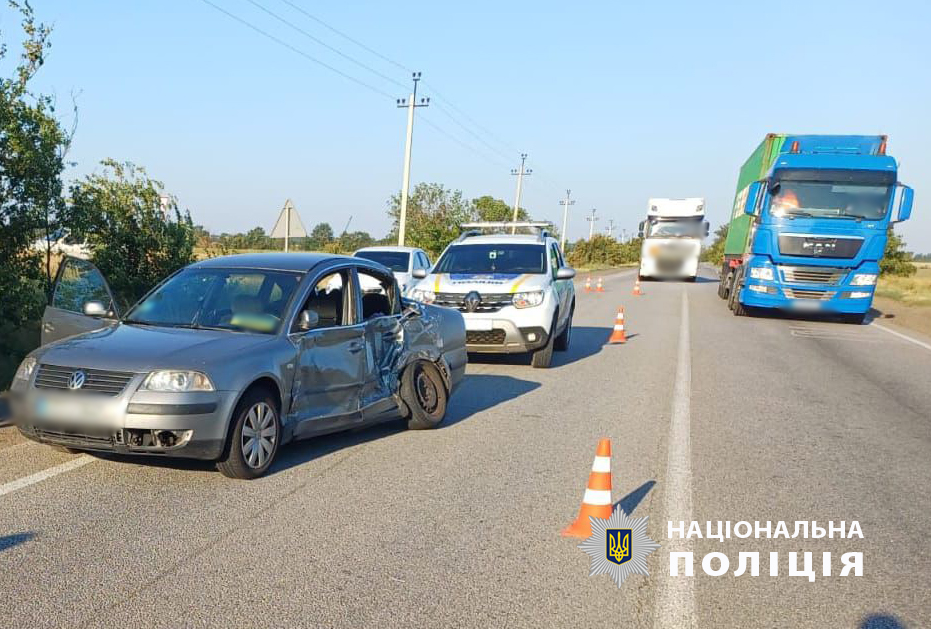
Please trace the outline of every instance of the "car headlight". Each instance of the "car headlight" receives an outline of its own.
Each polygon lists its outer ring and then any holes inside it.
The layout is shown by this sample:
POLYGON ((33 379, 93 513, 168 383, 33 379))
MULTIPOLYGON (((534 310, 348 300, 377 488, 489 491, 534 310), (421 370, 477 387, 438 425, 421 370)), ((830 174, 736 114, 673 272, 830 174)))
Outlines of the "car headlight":
POLYGON ((24 359, 19 366, 14 376, 14 380, 17 381, 28 382, 36 368, 37 362, 35 358, 30 356, 24 359))
POLYGON ((526 308, 540 305, 543 301, 543 291, 530 291, 528 292, 521 292, 515 293, 512 297, 512 303, 517 308, 526 308))
POLYGON ((215 391, 214 387, 208 376, 200 372, 191 371, 161 370, 152 372, 147 376, 142 386, 142 390, 172 392, 203 391, 215 391))
POLYGON ((868 286, 875 285, 877 281, 877 274, 855 274, 852 279, 851 284, 855 286, 868 286))
POLYGON ((432 304, 436 300, 436 295, 434 291, 423 289, 416 289, 411 292, 411 297, 413 300, 428 304, 432 304))
POLYGON ((750 278, 767 281, 774 281, 774 276, 773 269, 770 267, 752 267, 750 270, 750 278))

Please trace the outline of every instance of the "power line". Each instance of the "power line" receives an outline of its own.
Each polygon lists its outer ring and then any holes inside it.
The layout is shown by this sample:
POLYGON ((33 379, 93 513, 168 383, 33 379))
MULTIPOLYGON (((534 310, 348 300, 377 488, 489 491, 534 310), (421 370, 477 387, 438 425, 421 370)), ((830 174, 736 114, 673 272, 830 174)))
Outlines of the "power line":
POLYGON ((217 5, 210 0, 200 0, 204 3, 234 20, 280 45, 325 68, 365 88, 385 97, 393 100, 395 97, 388 93, 348 74, 312 56, 300 49, 288 43, 217 5))
POLYGON ((305 30, 294 24, 285 18, 275 13, 255 0, 246 0, 251 4, 272 17, 313 41, 349 61, 385 80, 403 89, 407 89, 407 86, 343 52, 321 40, 305 30))

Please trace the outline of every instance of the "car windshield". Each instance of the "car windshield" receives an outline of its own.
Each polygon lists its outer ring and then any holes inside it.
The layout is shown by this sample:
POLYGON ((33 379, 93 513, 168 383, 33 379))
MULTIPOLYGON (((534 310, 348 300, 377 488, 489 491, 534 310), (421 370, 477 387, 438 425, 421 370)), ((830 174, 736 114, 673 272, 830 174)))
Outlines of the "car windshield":
POLYGON ((277 271, 242 269, 206 269, 195 268, 184 270, 173 276, 132 309, 124 318, 125 323, 155 326, 249 331, 272 334, 277 330, 284 315, 288 303, 302 277, 299 273, 277 271))
POLYGON ((529 244, 466 244, 449 247, 435 266, 434 273, 465 274, 488 274, 497 273, 520 274, 545 274, 545 249, 543 245, 529 244))
POLYGON ((360 251, 355 254, 358 257, 370 260, 381 264, 388 268, 393 272, 406 273, 409 268, 410 253, 401 251, 360 251))
POLYGON ((660 237, 664 238, 677 237, 700 238, 702 235, 703 223, 699 221, 657 221, 651 223, 649 237, 660 237))
POLYGON ((782 217, 810 216, 820 218, 848 218, 878 220, 883 218, 887 210, 891 186, 883 183, 863 183, 815 181, 780 181, 774 188, 770 211, 773 216, 782 217))

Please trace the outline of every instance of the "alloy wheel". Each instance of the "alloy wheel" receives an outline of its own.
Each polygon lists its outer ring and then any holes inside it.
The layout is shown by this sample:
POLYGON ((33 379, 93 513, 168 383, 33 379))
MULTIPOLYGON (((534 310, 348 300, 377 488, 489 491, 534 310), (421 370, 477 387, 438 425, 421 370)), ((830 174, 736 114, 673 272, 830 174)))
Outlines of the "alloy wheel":
POLYGON ((244 460, 250 468, 258 469, 264 466, 275 449, 277 441, 277 424, 274 409, 264 402, 259 402, 250 407, 242 428, 241 447, 244 460))

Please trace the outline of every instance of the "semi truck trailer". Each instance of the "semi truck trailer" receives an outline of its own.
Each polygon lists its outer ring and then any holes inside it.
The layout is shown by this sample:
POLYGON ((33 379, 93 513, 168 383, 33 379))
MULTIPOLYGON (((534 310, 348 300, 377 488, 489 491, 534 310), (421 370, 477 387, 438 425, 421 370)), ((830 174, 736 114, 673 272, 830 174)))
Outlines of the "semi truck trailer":
POLYGON ((648 212, 647 219, 639 224, 639 236, 642 240, 640 268, 639 274, 642 279, 661 278, 671 278, 695 281, 697 275, 703 237, 708 235, 708 224, 704 219, 704 198, 650 198, 648 204, 648 212))
POLYGON ((913 189, 898 182, 896 159, 886 154, 887 136, 768 134, 741 167, 725 245, 718 292, 737 317, 756 309, 773 309, 825 313, 839 316, 851 323, 862 323, 871 306, 890 227, 909 218, 913 202, 913 189))

